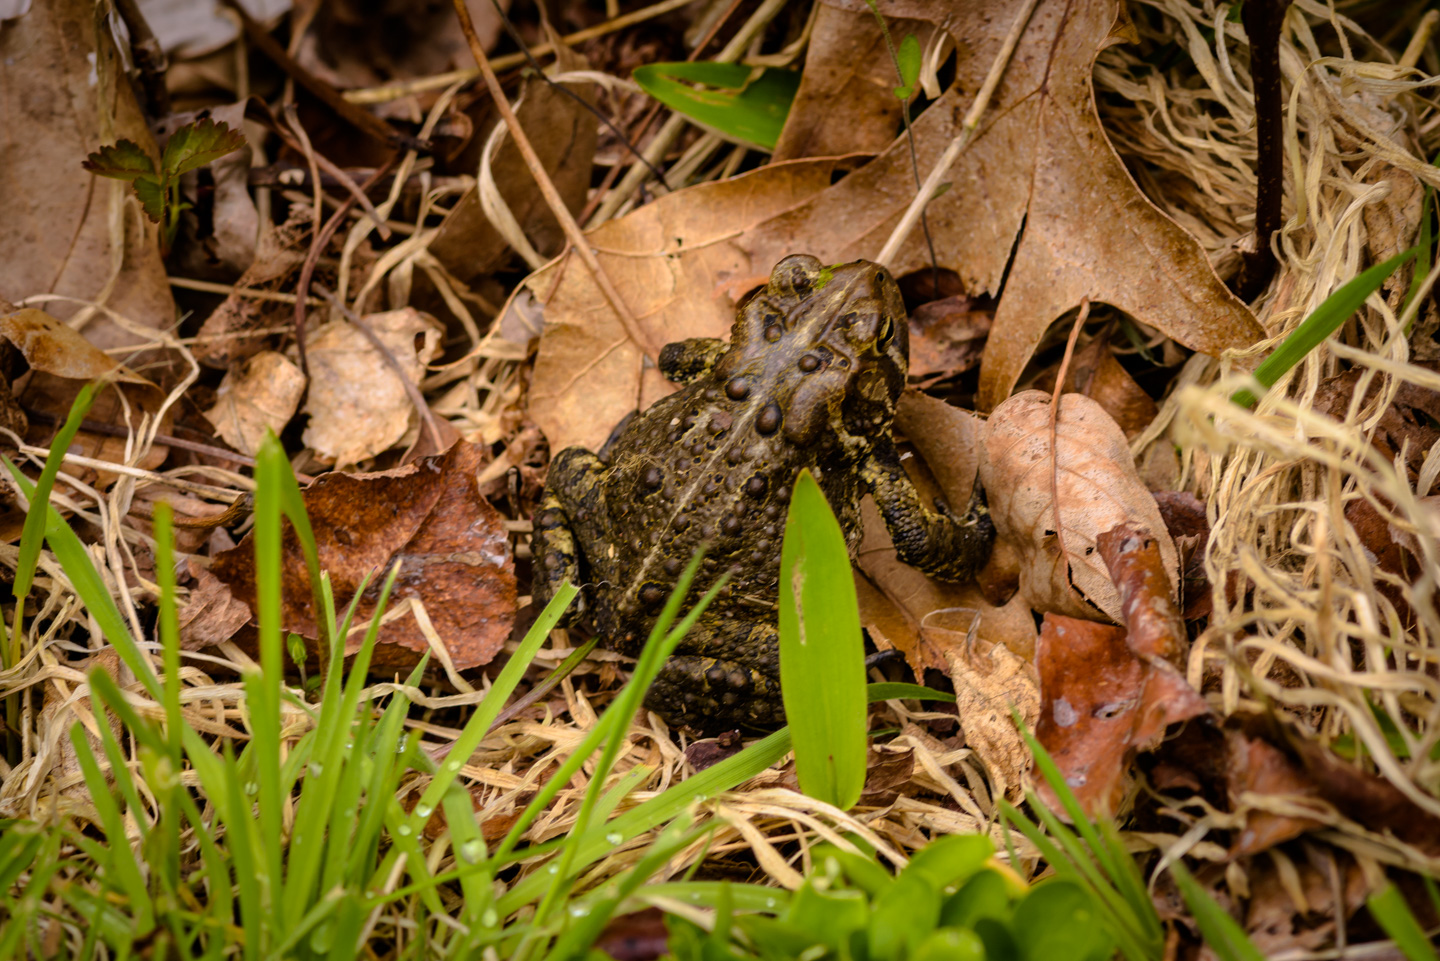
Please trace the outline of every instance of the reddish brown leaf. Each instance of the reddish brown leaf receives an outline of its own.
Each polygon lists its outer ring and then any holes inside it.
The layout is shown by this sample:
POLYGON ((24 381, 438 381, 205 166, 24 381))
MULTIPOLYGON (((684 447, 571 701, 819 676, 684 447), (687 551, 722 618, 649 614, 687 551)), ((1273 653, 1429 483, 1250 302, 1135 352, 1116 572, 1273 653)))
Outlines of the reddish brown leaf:
MULTIPOLYGON (((1227 736, 1228 759, 1227 770, 1227 787, 1233 809, 1242 809, 1245 794, 1314 799, 1319 793, 1313 781, 1278 748, 1264 740, 1247 736, 1237 731, 1228 731, 1227 736)), ((1321 826, 1323 822, 1279 814, 1251 807, 1246 810, 1245 827, 1236 838, 1231 853, 1235 856, 1254 854, 1321 826)))
MULTIPOLYGON (((1055 761, 1082 806, 1088 813, 1115 812, 1124 793, 1128 765, 1135 752, 1152 746, 1167 725, 1205 712, 1205 702, 1172 670, 1162 670, 1137 658, 1127 645, 1125 629, 1048 613, 1042 626, 1036 658, 1040 679, 1041 709, 1035 735, 1055 761)), ((1042 797, 1057 811, 1061 808, 1045 784, 1039 786, 1042 797)))
MULTIPOLYGON (((475 473, 484 456, 476 446, 461 442, 442 455, 391 471, 361 475, 329 474, 318 479, 303 491, 323 570, 330 572, 339 608, 347 604, 365 574, 375 575, 359 607, 356 620, 363 624, 372 614, 380 582, 397 559, 404 563, 390 603, 392 609, 410 597, 422 602, 455 667, 461 670, 488 663, 510 634, 516 600, 513 560, 499 514, 478 492, 475 473)), ((284 628, 312 639, 318 636, 307 571, 294 532, 286 525, 284 545, 284 628)), ((383 626, 372 667, 379 674, 409 668, 429 646, 413 616, 403 616, 383 626)), ((251 534, 237 548, 217 555, 211 570, 254 610, 255 601, 254 558, 251 534)), ((347 653, 354 653, 363 635, 354 633, 347 643, 347 653)))
MULTIPOLYGON (((1159 411, 1157 405, 1114 357, 1107 337, 1095 337, 1074 353, 1066 375, 1065 390, 1091 397, 1116 420, 1128 439, 1132 439, 1147 427, 1159 411)), ((1035 388, 1052 392, 1058 367, 1035 381, 1035 388)))
POLYGON ((687 746, 684 752, 686 759, 697 773, 739 752, 743 747, 740 730, 736 729, 722 734, 714 738, 698 740, 687 746))
POLYGON ((595 948, 617 961, 650 961, 666 955, 668 932, 665 923, 665 914, 658 908, 651 907, 640 911, 615 917, 609 922, 596 941, 595 948))
POLYGON ((1122 619, 1128 633, 1127 644, 1135 654, 1158 668, 1165 662, 1177 670, 1183 670, 1188 644, 1184 626, 1172 598, 1172 591, 1155 538, 1146 531, 1131 524, 1122 524, 1098 535, 1097 546, 1119 593, 1122 619))
POLYGON ((973 299, 963 296, 954 296, 919 305, 911 314, 909 350, 910 354, 909 376, 922 379, 953 376, 971 369, 980 362, 985 344, 993 323, 994 310, 973 310, 973 299))
POLYGON ((873 744, 868 749, 865 783, 862 790, 861 803, 872 806, 883 807, 893 803, 902 787, 910 780, 915 768, 913 748, 873 744))

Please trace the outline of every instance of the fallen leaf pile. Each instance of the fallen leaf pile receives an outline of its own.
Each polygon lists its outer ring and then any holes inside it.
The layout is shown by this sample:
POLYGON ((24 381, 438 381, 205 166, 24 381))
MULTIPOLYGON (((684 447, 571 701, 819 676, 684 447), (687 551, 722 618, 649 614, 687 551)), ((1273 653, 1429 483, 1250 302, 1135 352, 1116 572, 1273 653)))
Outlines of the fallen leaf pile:
MULTIPOLYGON (((1193 0, 812 0, 805 4, 611 3, 465 3, 514 117, 504 118, 450 6, 327 4, 117 4, 56 0, 0 12, 0 448, 35 478, 84 383, 106 383, 61 460, 51 501, 84 543, 127 626, 150 640, 159 590, 153 519, 162 500, 175 511, 185 717, 208 739, 243 737, 244 672, 256 658, 253 458, 273 434, 291 461, 338 608, 357 602, 344 653, 357 651, 388 575, 398 570, 371 669, 388 681, 430 657, 412 733, 432 756, 461 726, 533 616, 529 535, 553 456, 574 444, 597 451, 624 418, 673 391, 655 363, 669 342, 727 335, 738 305, 790 253, 834 263, 884 258, 909 308, 909 379, 893 424, 902 462, 928 507, 957 517, 983 508, 997 531, 991 560, 973 583, 940 583, 901 562, 874 504, 865 500, 853 571, 875 676, 953 690, 956 704, 897 700, 874 706, 872 755, 859 811, 821 823, 785 764, 714 804, 714 844, 677 855, 670 867, 796 885, 811 834, 854 833, 900 857, 943 831, 988 831, 1003 850, 997 802, 1057 804, 1015 719, 1035 733, 1086 812, 1117 816, 1146 871, 1176 959, 1207 958, 1165 866, 1181 859, 1266 953, 1329 957, 1382 936, 1356 919, 1381 880, 1440 868, 1435 666, 1440 628, 1440 306, 1419 256, 1248 409, 1230 400, 1262 359, 1353 276, 1435 235, 1434 17, 1383 17, 1368 5, 1290 4, 1279 43, 1283 112, 1257 116, 1252 71, 1262 56, 1242 5, 1193 0), (799 75, 774 151, 661 106, 631 79, 637 67, 689 60, 799 75), (1253 302, 1232 293, 1241 260, 1272 249, 1276 273, 1253 302), (1257 238, 1258 193, 1279 189, 1282 228, 1257 238), (924 180, 951 154, 915 226, 898 231, 924 180), (1259 141, 1283 146, 1279 188, 1266 188, 1259 141), (148 17, 160 58, 139 55, 139 17, 148 17)), ((0 816, 85 812, 70 725, 102 745, 83 674, 97 666, 141 699, 47 544, 0 677, 5 714, 0 816)), ((464 771, 485 841, 501 838, 552 766, 587 734, 630 668, 600 640, 563 680, 541 678, 589 640, 585 620, 555 634, 464 771)), ((754 731, 689 742, 640 711, 615 768, 635 792, 658 791, 738 754, 754 731)), ((306 698, 328 653, 299 539, 286 522, 282 626, 305 641, 288 649, 286 684, 306 698)), ((603 944, 645 958, 664 948, 664 926, 643 914, 607 930, 603 944)), ((567 793, 524 837, 547 842, 575 826, 567 793)), ((16 544, 26 513, 15 485, 0 495, 0 539, 16 544)), ((437 814, 418 840, 433 846, 449 829, 437 814)), ((309 722, 287 713, 286 738, 309 722)))

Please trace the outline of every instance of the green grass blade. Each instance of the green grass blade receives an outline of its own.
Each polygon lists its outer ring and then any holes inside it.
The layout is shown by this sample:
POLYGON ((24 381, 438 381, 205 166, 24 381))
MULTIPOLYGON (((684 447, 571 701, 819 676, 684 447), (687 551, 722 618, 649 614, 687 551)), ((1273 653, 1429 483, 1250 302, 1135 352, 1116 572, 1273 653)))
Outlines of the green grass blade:
MULTIPOLYGON (((108 588, 79 538, 54 508, 47 504, 44 512, 46 541, 90 614, 95 618, 105 639, 109 641, 152 698, 158 701, 163 699, 161 688, 149 660, 137 645, 108 588)), ((36 498, 35 487, 9 459, 0 454, 0 458, 25 496, 33 503, 36 498)))
POLYGON ((132 912, 133 935, 138 938, 147 935, 154 927, 154 913, 144 877, 126 834, 123 817, 94 756, 82 725, 77 722, 68 732, 108 844, 104 860, 106 884, 125 896, 132 912))
POLYGON ((14 584, 14 595, 18 598, 26 597, 30 589, 47 526, 46 514, 54 484, 65 455, 93 402, 99 385, 87 382, 81 389, 73 403, 67 419, 52 440, 50 452, 33 488, 26 492, 30 506, 23 525, 14 584))
POLYGON ((802 470, 795 484, 786 524, 780 563, 779 630, 781 690, 794 743, 797 775, 802 792, 844 810, 856 804, 864 785, 867 743, 864 650, 854 580, 844 534, 817 482, 808 470, 802 470))
MULTIPOLYGON (((1330 336, 1402 265, 1417 256, 1420 248, 1414 247, 1371 267, 1346 283, 1334 292, 1302 322, 1256 370, 1254 376, 1263 388, 1269 388, 1312 350, 1330 336)), ((1257 399, 1249 389, 1243 389, 1232 394, 1232 402, 1247 407, 1252 406, 1257 399)))
MULTIPOLYGON (((737 754, 714 765, 615 818, 590 830, 578 845, 574 859, 574 869, 581 869, 613 850, 616 845, 672 820, 692 804, 731 789, 778 763, 791 748, 789 729, 782 729, 748 746, 737 754)), ((551 880, 545 872, 537 872, 523 879, 497 901, 497 909, 502 917, 533 901, 551 880)))
POLYGON ((1177 861, 1169 866, 1178 888, 1205 941, 1222 961, 1265 961, 1264 955, 1250 940, 1241 927, 1204 889, 1183 864, 1177 861))
POLYGON ((183 744, 180 681, 179 631, 172 526, 172 508, 165 501, 157 501, 153 517, 156 557, 156 576, 159 589, 159 607, 158 630, 162 646, 165 676, 164 699, 171 761, 178 766, 182 758, 183 744))
POLYGON ((1427 935, 1395 884, 1390 884, 1367 899, 1367 906, 1372 916, 1409 961, 1440 961, 1431 938, 1427 935))
POLYGON ((955 694, 935 690, 915 684, 896 682, 874 682, 867 685, 866 696, 870 703, 894 699, 903 699, 926 700, 956 703, 955 694))

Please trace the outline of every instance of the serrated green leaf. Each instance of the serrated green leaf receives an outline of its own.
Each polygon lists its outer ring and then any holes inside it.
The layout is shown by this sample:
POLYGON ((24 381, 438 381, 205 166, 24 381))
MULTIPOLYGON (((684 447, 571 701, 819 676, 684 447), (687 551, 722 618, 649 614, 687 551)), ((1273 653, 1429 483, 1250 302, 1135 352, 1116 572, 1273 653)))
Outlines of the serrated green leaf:
POLYGON ((206 165, 244 146, 245 138, 240 131, 230 129, 226 123, 207 118, 196 123, 184 125, 173 133, 166 145, 162 159, 161 169, 171 178, 206 165))
POLYGON ((134 189, 145 213, 152 222, 160 223, 164 215, 165 201, 165 189, 161 184, 148 178, 140 178, 133 182, 134 189))
POLYGON ((695 63, 661 63, 641 66, 633 72, 633 78, 648 95, 727 139, 769 151, 774 149, 799 84, 800 72, 777 68, 765 68, 756 75, 754 68, 732 63, 699 62, 695 63), (698 89, 679 81, 688 81, 719 89, 698 89))
POLYGON ((907 100, 917 84, 921 67, 922 55, 919 42, 915 34, 908 34, 902 40, 896 55, 896 65, 901 77, 902 85, 895 90, 896 97, 907 100))
POLYGON ((99 176, 128 181, 133 181, 142 176, 156 177, 153 159, 136 143, 127 139, 123 139, 114 144, 102 146, 98 151, 90 153, 82 165, 87 170, 99 176))
POLYGON ((779 613, 781 692, 795 745, 797 775, 802 792, 846 810, 857 801, 864 784, 867 740, 864 653, 854 582, 844 535, 818 483, 807 469, 797 478, 788 515, 781 551, 779 613))

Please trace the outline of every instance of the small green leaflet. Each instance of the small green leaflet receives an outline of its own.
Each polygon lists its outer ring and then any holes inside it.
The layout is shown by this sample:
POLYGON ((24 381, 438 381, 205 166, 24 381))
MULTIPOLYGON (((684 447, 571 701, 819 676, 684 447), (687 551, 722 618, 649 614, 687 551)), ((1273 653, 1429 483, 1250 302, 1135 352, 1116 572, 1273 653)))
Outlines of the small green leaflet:
POLYGON ((757 69, 734 63, 700 62, 646 64, 635 69, 633 78, 647 94, 728 140, 769 151, 774 149, 799 84, 800 72, 777 68, 757 69), (687 81, 713 89, 701 89, 680 81, 687 81))
POLYGON ((902 81, 902 85, 893 89, 897 99, 908 100, 914 90, 920 74, 922 53, 917 37, 913 34, 908 34, 903 38, 897 53, 897 65, 902 81))
POLYGON ((230 129, 227 124, 207 118, 197 123, 179 127, 167 142, 162 160, 162 169, 171 177, 177 177, 187 172, 206 165, 244 146, 245 138, 240 131, 230 129))
POLYGON ((82 164, 85 169, 100 176, 127 181, 133 181, 142 176, 155 180, 155 168, 152 158, 136 143, 127 139, 121 139, 116 144, 103 146, 100 150, 90 154, 82 164))

